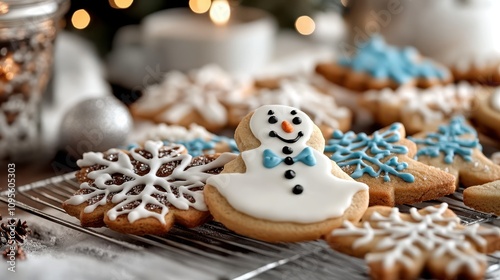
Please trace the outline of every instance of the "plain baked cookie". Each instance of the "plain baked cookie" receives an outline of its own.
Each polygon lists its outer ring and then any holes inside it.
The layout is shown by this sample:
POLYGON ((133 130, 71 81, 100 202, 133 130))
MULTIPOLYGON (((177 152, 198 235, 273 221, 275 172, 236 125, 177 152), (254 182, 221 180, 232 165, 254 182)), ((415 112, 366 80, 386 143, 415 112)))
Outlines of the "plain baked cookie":
POLYGON ((499 147, 498 140, 500 140, 500 88, 496 88, 489 91, 485 92, 476 95, 474 101, 474 110, 472 110, 472 115, 471 117, 475 125, 480 132, 496 140, 499 147))
POLYGON ((370 200, 370 205, 376 205, 393 206, 408 203, 415 203, 438 198, 455 192, 455 178, 449 174, 439 169, 419 162, 413 159, 417 147, 413 142, 406 139, 404 126, 400 123, 395 123, 385 128, 377 131, 370 135, 363 133, 355 133, 351 131, 346 133, 335 131, 327 141, 324 153, 329 157, 348 174, 357 181, 365 183, 369 186, 370 200))
POLYGON ((281 105, 265 105, 248 114, 241 122, 235 132, 235 139, 241 153, 236 159, 225 165, 222 173, 208 179, 204 192, 207 205, 215 220, 220 222, 231 230, 243 235, 270 242, 290 242, 319 239, 336 227, 340 226, 343 220, 357 221, 368 207, 368 186, 353 180, 323 154, 324 138, 319 129, 304 112, 292 107, 281 105))
POLYGON ((379 90, 385 88, 390 88, 395 89, 401 86, 415 86, 425 88, 441 84, 447 84, 453 81, 453 77, 447 68, 429 59, 424 58, 418 53, 416 49, 410 47, 400 48, 386 44, 382 36, 373 36, 366 42, 358 46, 354 55, 347 57, 341 57, 333 62, 317 63, 315 71, 333 83, 358 92, 362 92, 373 89, 379 90))
POLYGON ((463 201, 465 205, 480 211, 488 213, 492 213, 500 217, 500 180, 499 180, 481 185, 476 186, 472 186, 465 189, 463 193, 463 201))
POLYGON ((429 165, 434 166, 451 174, 457 178, 457 186, 461 185, 465 187, 476 185, 481 185, 493 181, 500 180, 500 167, 494 163, 481 152, 482 148, 477 137, 477 133, 473 127, 469 126, 463 116, 456 116, 447 123, 440 125, 436 131, 418 133, 409 139, 416 143, 418 150, 415 157, 418 161, 429 165))
POLYGON ((172 145, 166 146, 160 141, 147 141, 143 148, 138 147, 127 151, 112 149, 104 153, 85 153, 77 163, 81 168, 76 175, 77 179, 81 183, 80 188, 72 197, 63 203, 63 208, 69 214, 79 219, 82 225, 88 227, 98 227, 107 226, 116 231, 138 235, 153 234, 160 235, 168 232, 175 222, 187 227, 195 227, 205 222, 210 216, 203 197, 203 188, 207 178, 220 172, 225 164, 236 156, 228 153, 193 157, 186 153, 186 149, 181 145, 172 145))
POLYGON ((429 273, 433 279, 484 279, 485 272, 487 265, 486 253, 490 253, 500 249, 500 228, 488 228, 475 224, 467 227, 460 224, 460 219, 449 209, 447 203, 435 206, 429 206, 420 210, 411 207, 409 214, 400 213, 398 208, 375 206, 368 209, 359 223, 352 223, 346 220, 342 227, 334 230, 325 239, 333 249, 346 254, 365 259, 369 267, 371 278, 380 280, 417 279, 425 273, 429 273))

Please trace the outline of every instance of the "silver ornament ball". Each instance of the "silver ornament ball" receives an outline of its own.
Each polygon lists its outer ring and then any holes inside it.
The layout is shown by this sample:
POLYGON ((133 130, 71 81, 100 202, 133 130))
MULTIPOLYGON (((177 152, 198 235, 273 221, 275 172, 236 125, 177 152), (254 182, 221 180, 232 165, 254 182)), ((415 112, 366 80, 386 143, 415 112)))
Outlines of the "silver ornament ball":
POLYGON ((84 100, 76 104, 66 112, 61 124, 60 131, 61 148, 75 156, 80 156, 87 151, 100 152, 105 151, 111 148, 115 148, 123 144, 133 127, 133 119, 127 107, 113 96, 107 96, 105 97, 95 98, 84 100))

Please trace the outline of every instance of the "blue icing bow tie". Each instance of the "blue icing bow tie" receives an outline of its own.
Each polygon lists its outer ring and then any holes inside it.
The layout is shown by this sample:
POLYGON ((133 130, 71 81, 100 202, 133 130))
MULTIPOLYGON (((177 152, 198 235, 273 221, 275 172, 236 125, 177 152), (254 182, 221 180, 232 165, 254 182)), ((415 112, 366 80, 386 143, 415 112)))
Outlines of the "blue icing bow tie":
MULTIPOLYGON (((293 162, 301 162, 309 166, 313 166, 316 164, 316 160, 313 154, 312 148, 308 147, 306 147, 295 157, 293 157, 293 162)), ((281 163, 286 159, 280 157, 270 150, 266 149, 263 153, 263 163, 264 167, 269 168, 273 168, 281 163)))

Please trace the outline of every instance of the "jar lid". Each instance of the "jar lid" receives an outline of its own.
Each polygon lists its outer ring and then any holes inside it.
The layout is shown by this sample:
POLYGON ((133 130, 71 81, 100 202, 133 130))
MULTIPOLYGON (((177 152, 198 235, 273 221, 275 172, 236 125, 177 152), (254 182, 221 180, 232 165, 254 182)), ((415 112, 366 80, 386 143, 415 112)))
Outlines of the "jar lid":
POLYGON ((49 18, 55 16, 61 15, 67 11, 69 7, 69 0, 0 0, 0 21, 4 22, 24 20, 35 20, 39 18, 49 18))

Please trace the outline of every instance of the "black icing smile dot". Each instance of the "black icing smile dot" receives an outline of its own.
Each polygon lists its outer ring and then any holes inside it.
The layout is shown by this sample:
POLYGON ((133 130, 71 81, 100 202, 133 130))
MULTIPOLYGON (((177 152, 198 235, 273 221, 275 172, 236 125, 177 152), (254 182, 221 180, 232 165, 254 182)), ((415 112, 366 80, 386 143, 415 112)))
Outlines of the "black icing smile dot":
POLYGON ((289 155, 287 154, 291 154, 293 153, 293 149, 287 146, 284 146, 282 149, 282 151, 283 153, 289 155))
POLYGON ((293 118, 292 122, 297 125, 301 123, 302 121, 300 117, 296 117, 294 118, 293 118))
POLYGON ((277 119, 275 116, 270 116, 272 117, 269 117, 268 121, 270 124, 274 124, 277 123, 278 120, 277 119))
POLYGON ((285 164, 290 165, 294 164, 294 161, 292 157, 288 156, 284 159, 285 164))
POLYGON ((301 194, 304 190, 304 188, 300 185, 295 185, 292 190, 293 193, 297 195, 301 194))
POLYGON ((286 179, 293 179, 296 175, 296 173, 292 170, 287 170, 284 175, 286 179))

